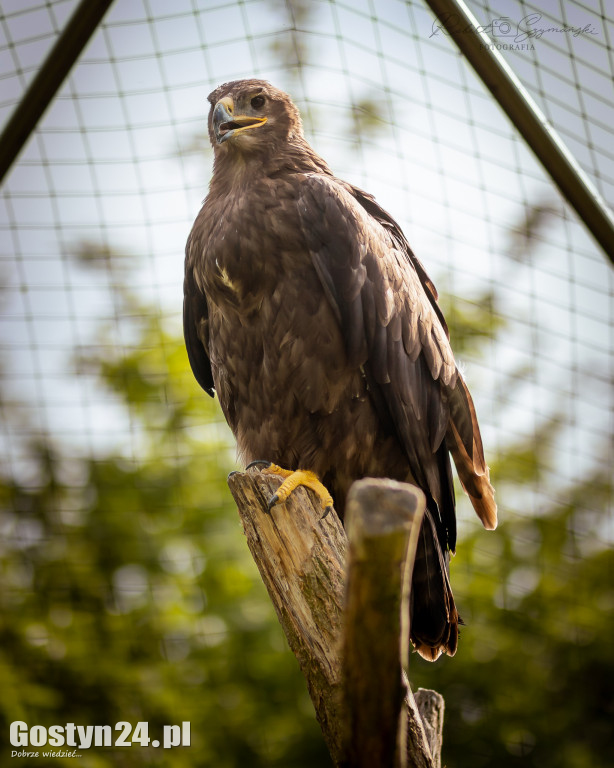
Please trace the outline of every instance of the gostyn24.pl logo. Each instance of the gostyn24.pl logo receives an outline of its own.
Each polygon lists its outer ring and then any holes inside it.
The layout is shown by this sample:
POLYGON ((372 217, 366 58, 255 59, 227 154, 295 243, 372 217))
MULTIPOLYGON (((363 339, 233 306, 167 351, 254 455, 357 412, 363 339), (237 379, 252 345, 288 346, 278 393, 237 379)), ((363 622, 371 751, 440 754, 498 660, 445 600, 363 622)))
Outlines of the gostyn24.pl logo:
POLYGON ((70 723, 46 727, 41 725, 29 725, 22 721, 14 721, 10 726, 10 745, 20 748, 12 751, 11 757, 77 757, 77 751, 94 747, 126 747, 137 746, 169 749, 180 746, 185 747, 190 746, 190 722, 185 721, 180 725, 163 725, 161 739, 151 739, 149 735, 149 723, 140 721, 134 727, 130 722, 120 721, 113 726, 107 725, 77 725, 70 723), (31 747, 67 747, 69 750, 43 752, 31 751, 31 747))

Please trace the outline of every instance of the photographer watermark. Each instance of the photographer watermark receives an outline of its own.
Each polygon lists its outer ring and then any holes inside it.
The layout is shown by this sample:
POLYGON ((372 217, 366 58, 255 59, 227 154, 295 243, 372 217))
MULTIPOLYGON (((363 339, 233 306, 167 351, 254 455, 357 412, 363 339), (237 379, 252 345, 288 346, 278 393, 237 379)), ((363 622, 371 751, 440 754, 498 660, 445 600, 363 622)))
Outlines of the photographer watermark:
POLYGON ((130 747, 134 746, 170 749, 174 747, 190 747, 190 722, 185 721, 178 725, 163 725, 161 739, 151 739, 149 735, 149 723, 140 721, 133 727, 131 723, 124 721, 117 722, 114 727, 107 725, 86 726, 70 723, 46 727, 41 725, 29 725, 22 721, 14 721, 10 726, 9 740, 11 745, 20 749, 11 750, 11 757, 21 758, 56 757, 80 757, 77 750, 84 750, 93 747, 130 747), (68 747, 69 749, 41 751, 31 748, 68 747))
POLYGON ((539 40, 548 35, 564 35, 576 38, 591 35, 596 36, 600 34, 599 30, 591 23, 575 26, 550 24, 544 21, 542 14, 538 13, 529 14, 517 22, 508 17, 500 17, 493 19, 484 25, 468 25, 459 14, 451 13, 436 19, 433 23, 430 38, 442 34, 446 35, 473 32, 477 31, 486 33, 495 40, 491 44, 483 43, 481 47, 488 48, 519 50, 534 50, 533 41, 539 40))

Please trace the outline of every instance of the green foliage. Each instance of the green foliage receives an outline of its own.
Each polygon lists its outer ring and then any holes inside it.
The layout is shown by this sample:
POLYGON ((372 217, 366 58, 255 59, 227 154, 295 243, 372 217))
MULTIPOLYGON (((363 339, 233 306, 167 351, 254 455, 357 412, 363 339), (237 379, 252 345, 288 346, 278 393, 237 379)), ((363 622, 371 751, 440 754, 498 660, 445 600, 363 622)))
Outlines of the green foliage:
MULTIPOLYGON (((489 463, 497 491, 502 522, 497 531, 488 534, 476 526, 472 534, 462 538, 451 567, 456 602, 465 622, 456 656, 431 665, 414 655, 409 663, 413 686, 435 688, 445 697, 444 758, 448 768, 510 767, 577 768, 608 764, 614 745, 614 645, 608 641, 614 631, 614 550, 603 540, 604 518, 613 497, 612 477, 598 466, 581 482, 551 492, 552 448, 560 439, 564 422, 553 405, 529 435, 507 445, 489 463), (530 518, 522 504, 531 496, 540 514, 530 518)), ((484 354, 505 327, 495 288, 476 298, 459 300, 444 294, 442 301, 455 350, 460 357, 484 354)), ((527 212, 525 223, 510 241, 509 258, 530 261, 530 247, 551 216, 552 207, 544 203, 527 212)), ((532 367, 511 369, 506 382, 508 393, 533 374, 532 367)))
POLYGON ((509 255, 516 261, 522 262, 530 259, 533 252, 533 246, 550 223, 557 210, 556 206, 547 198, 527 208, 523 220, 520 225, 510 229, 509 255))
POLYGON ((218 406, 199 389, 189 370, 182 337, 163 329, 155 313, 131 292, 129 276, 108 263, 113 254, 84 245, 78 259, 109 274, 119 323, 102 324, 98 338, 75 357, 77 372, 92 375, 123 404, 139 449, 134 454, 120 448, 104 456, 76 457, 48 436, 23 447, 29 466, 27 482, 5 476, 0 492, 0 523, 4 536, 0 557, 0 731, 5 735, 14 719, 33 724, 104 724, 149 722, 151 739, 161 736, 162 726, 191 721, 192 748, 167 750, 140 747, 80 749, 83 768, 110 766, 304 766, 327 763, 326 753, 298 665, 290 653, 241 532, 238 516, 225 482, 227 473, 234 465, 229 432, 219 421, 218 406), (122 348, 114 334, 132 338, 131 346, 122 348))
POLYGON ((614 717, 614 656, 610 639, 614 630, 614 552, 599 545, 595 530, 582 526, 576 518, 580 501, 603 503, 613 496, 611 479, 599 474, 592 476, 576 499, 555 506, 544 516, 533 519, 517 518, 486 537, 481 530, 463 541, 452 567, 456 598, 466 623, 456 657, 428 667, 419 660, 411 662, 413 684, 436 688, 446 697, 445 741, 448 768, 491 766, 544 766, 576 768, 608 764, 614 745, 611 724, 614 717))
POLYGON ((351 104, 351 122, 347 130, 347 135, 353 140, 354 148, 360 145, 362 140, 376 135, 381 130, 383 125, 382 110, 382 102, 381 95, 377 92, 368 92, 351 104))
POLYGON ((310 58, 310 48, 303 30, 309 27, 308 21, 314 12, 316 6, 308 0, 270 0, 271 9, 283 19, 283 26, 287 29, 287 33, 275 35, 269 45, 270 52, 283 68, 285 75, 291 79, 299 79, 310 58))
MULTIPOLYGON (((148 722, 153 739, 165 724, 192 723, 192 747, 167 751, 139 747, 80 750, 83 768, 115 766, 278 766, 286 768, 329 764, 303 681, 248 552, 226 484, 226 473, 233 468, 232 441, 215 403, 199 390, 191 375, 179 329, 169 328, 131 288, 128 258, 85 244, 78 253, 79 263, 99 270, 113 296, 116 319, 102 326, 92 343, 75 354, 75 372, 92 376, 123 405, 136 447, 80 457, 47 434, 21 447, 27 469, 4 479, 0 491, 0 733, 17 719, 33 724, 114 724, 120 720, 148 722)), ((614 748, 611 724, 614 717, 613 588, 614 556, 600 541, 600 513, 612 498, 611 478, 597 469, 582 482, 555 495, 542 494, 539 516, 529 518, 522 509, 523 490, 532 492, 548 478, 549 448, 561 425, 551 413, 530 437, 504 449, 492 467, 505 510, 501 527, 494 534, 477 529, 461 541, 452 567, 456 598, 466 623, 456 658, 429 664, 413 655, 410 668, 413 684, 439 689, 446 699, 444 760, 449 768, 501 767, 578 768, 607 764, 614 748)), ((463 302, 442 298, 457 351, 473 355, 495 341, 502 327, 494 292, 463 302)))
POLYGON ((461 359, 466 356, 475 357, 483 350, 487 341, 495 339, 500 329, 504 326, 505 322, 502 315, 498 313, 496 297, 493 289, 491 289, 474 298, 458 298, 445 293, 440 298, 440 304, 449 329, 451 342, 456 356, 461 359))
MULTIPOLYGON (((161 766, 304 765, 303 756, 323 753, 294 658, 285 651, 281 633, 258 575, 248 555, 225 484, 225 471, 212 461, 200 462, 197 449, 190 460, 170 463, 161 451, 137 465, 117 456, 83 462, 84 485, 69 488, 61 478, 62 457, 47 446, 32 446, 30 459, 36 463, 40 484, 35 490, 7 483, 2 493, 3 522, 8 544, 2 558, 2 607, 0 672, 2 733, 16 718, 34 724, 149 722, 152 733, 161 733, 162 725, 192 721, 192 750, 176 750, 155 762, 161 766)), ((83 765, 148 765, 153 748, 83 750, 83 765)))

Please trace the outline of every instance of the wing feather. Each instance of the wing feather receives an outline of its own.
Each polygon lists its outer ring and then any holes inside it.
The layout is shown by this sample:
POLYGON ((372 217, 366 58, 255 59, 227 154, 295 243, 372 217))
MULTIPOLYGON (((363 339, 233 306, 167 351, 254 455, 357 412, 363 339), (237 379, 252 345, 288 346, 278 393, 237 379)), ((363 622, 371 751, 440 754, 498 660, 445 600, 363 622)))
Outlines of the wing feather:
POLYGON ((437 292, 394 221, 369 195, 331 177, 315 175, 305 177, 298 204, 302 230, 318 275, 341 326, 350 363, 363 366, 371 388, 377 387, 379 407, 385 403, 407 456, 414 479, 437 505, 442 543, 454 550, 455 543, 454 497, 448 450, 452 453, 462 482, 484 524, 492 528, 494 499, 485 509, 483 499, 493 499, 473 403, 456 367, 444 318, 437 303, 437 292))
POLYGON ((189 362, 194 375, 201 387, 212 397, 214 396, 214 383, 210 361, 206 351, 205 343, 208 336, 208 308, 206 298, 199 290, 195 280, 189 257, 190 241, 189 239, 186 249, 186 260, 184 282, 183 324, 184 336, 189 362))

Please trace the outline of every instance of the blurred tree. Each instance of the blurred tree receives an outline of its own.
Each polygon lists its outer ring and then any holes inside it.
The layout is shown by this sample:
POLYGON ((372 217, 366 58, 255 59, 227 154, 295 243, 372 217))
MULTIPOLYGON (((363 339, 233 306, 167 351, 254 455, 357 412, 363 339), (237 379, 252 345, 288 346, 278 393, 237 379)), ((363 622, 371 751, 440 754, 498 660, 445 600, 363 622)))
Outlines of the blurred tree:
MULTIPOLYGON (((580 482, 561 485, 561 474, 554 471, 551 448, 560 438, 563 421, 556 412, 557 404, 553 397, 550 413, 545 412, 530 436, 504 447, 490 464, 500 506, 501 527, 486 536, 476 523, 471 533, 462 536, 452 568, 456 602, 465 621, 457 655, 430 666, 414 654, 409 662, 412 685, 435 688, 445 697, 444 756, 448 768, 510 767, 577 768, 610 764, 614 746, 614 644, 610 640, 614 632, 614 552, 606 535, 613 497, 611 466, 595 465, 580 482), (528 495, 532 496, 539 514, 530 518, 523 507, 528 495)), ((495 284, 482 295, 451 302, 449 295, 442 298, 456 354, 475 357, 492 345, 506 328, 495 284)), ((530 269, 542 230, 552 224, 553 202, 541 201, 526 210, 523 222, 511 229, 507 251, 511 280, 516 269, 530 269)), ((532 376, 541 351, 534 347, 531 365, 509 370, 501 389, 509 391, 532 376)), ((612 456, 614 441, 596 451, 594 455, 612 456)))
MULTIPOLYGON (((123 404, 135 447, 82 456, 47 433, 22 443, 20 462, 0 482, 0 733, 16 718, 32 724, 114 724, 121 720, 149 722, 151 738, 159 737, 161 725, 191 721, 193 747, 169 751, 143 747, 81 749, 83 768, 144 765, 236 768, 324 766, 329 761, 304 684, 245 545, 225 478, 233 463, 230 436, 219 420, 218 406, 201 392, 189 371, 180 330, 160 321, 157 311, 132 290, 131 257, 89 244, 80 249, 78 260, 104 275, 116 309, 114 323, 102 325, 97 338, 77 355, 75 373, 92 376, 123 404)), ((411 655, 411 684, 437 688, 446 698, 444 760, 448 767, 592 768, 612 763, 614 707, 614 556, 603 536, 600 514, 612 501, 612 474, 596 466, 581 483, 546 493, 542 492, 552 461, 547 448, 558 433, 557 415, 548 412, 531 437, 502 449, 492 469, 502 508, 502 526, 493 534, 465 528, 452 566, 455 594, 466 623, 456 657, 429 664, 411 655), (539 516, 525 515, 521 499, 539 496, 539 516)), ((472 358, 496 344, 505 326, 495 285, 482 294, 443 302, 457 353, 472 358)), ((315 51, 309 50, 306 18, 319 8, 305 0, 270 1, 282 16, 283 30, 271 39, 270 51, 281 77, 297 88, 315 51)), ((540 228, 551 224, 552 203, 540 200, 511 231, 510 273, 528 268, 540 228)), ((381 129, 381 95, 355 83, 359 90, 345 106, 352 149, 381 129)), ((4 422, 11 436, 29 434, 20 412, 1 401, 4 422)), ((531 370, 510 371, 508 386, 517 386, 531 370)), ((181 152, 200 153, 207 140, 201 136, 181 152)), ((315 124, 316 108, 307 101, 308 125, 315 124)))
MULTIPOLYGON (((593 515, 583 519, 582 509, 605 509, 612 498, 612 478, 598 470, 563 498, 554 499, 537 519, 514 517, 490 537, 477 532, 462 540, 453 566, 455 591, 465 623, 457 656, 428 668, 412 656, 411 675, 415 684, 437 688, 446 699, 445 754, 448 767, 521 766, 576 768, 609 764, 614 744, 612 725, 614 718, 614 654, 611 639, 614 628, 614 553, 599 540, 599 521, 593 515)), ((514 455, 508 466, 505 454, 493 469, 497 478, 527 483, 523 464, 514 455)), ((526 445, 523 452, 531 464, 539 463, 533 453, 540 448, 526 445)))
POLYGON ((307 0, 269 0, 268 4, 274 13, 281 21, 284 30, 283 34, 274 36, 269 46, 269 50, 282 66, 285 74, 292 81, 298 81, 303 77, 304 69, 310 61, 312 51, 307 41, 305 30, 309 28, 308 20, 317 10, 317 6, 307 0))
POLYGON ((201 392, 189 372, 182 338, 163 329, 156 312, 133 293, 125 258, 99 247, 84 246, 78 259, 109 276, 108 287, 113 291, 117 320, 103 325, 91 348, 80 350, 76 361, 78 374, 93 374, 124 403, 134 437, 138 438, 138 454, 119 449, 104 456, 77 457, 47 434, 22 447, 28 477, 2 477, 0 523, 4 538, 0 552, 0 728, 3 735, 17 718, 31 724, 104 724, 149 722, 151 739, 160 738, 163 725, 191 721, 192 747, 172 751, 141 747, 80 750, 82 766, 296 766, 327 765, 327 755, 298 666, 289 650, 243 539, 225 477, 233 461, 227 429, 217 422, 216 404, 201 392))
MULTIPOLYGON (((24 446, 24 471, 2 481, 0 708, 3 733, 15 718, 34 724, 149 722, 151 738, 159 736, 162 724, 192 722, 192 748, 166 752, 149 748, 83 750, 82 766, 305 766, 326 764, 327 757, 303 682, 245 546, 225 479, 233 463, 228 432, 220 423, 216 404, 200 392, 188 369, 180 331, 164 329, 155 311, 132 291, 127 258, 87 244, 78 259, 108 276, 118 320, 102 326, 93 344, 76 355, 77 372, 93 375, 124 404, 139 451, 116 450, 108 455, 76 457, 47 434, 24 446)), ((508 509, 496 534, 475 531, 463 539, 453 565, 455 589, 466 623, 457 657, 431 665, 411 656, 412 684, 436 688, 446 696, 445 757, 448 768, 485 765, 572 768, 606 764, 612 751, 614 656, 612 643, 614 595, 612 551, 600 543, 598 511, 612 498, 611 478, 597 469, 582 483, 546 501, 537 519, 508 509)), ((557 419, 548 419, 532 439, 509 447, 492 467, 501 499, 509 506, 507 489, 530 488, 548 469, 545 434, 552 438, 557 419)), ((454 304, 444 298, 456 348, 464 355, 492 342, 502 327, 495 290, 454 304)))

